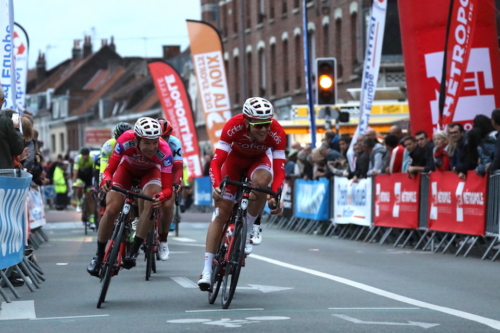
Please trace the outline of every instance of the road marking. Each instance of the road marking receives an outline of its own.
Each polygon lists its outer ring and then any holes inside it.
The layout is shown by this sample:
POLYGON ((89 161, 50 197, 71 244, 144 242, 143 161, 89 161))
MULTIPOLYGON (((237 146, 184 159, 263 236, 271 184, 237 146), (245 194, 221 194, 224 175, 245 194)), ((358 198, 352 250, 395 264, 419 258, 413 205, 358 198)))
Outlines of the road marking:
POLYGON ((109 314, 105 314, 103 315, 93 315, 75 316, 56 317, 38 318, 34 318, 29 320, 50 320, 67 319, 71 319, 84 318, 103 317, 109 317, 109 314))
POLYGON ((172 280, 180 285, 185 288, 198 288, 198 285, 189 279, 185 277, 171 277, 172 280))
MULTIPOLYGON (((285 287, 271 286, 257 285, 253 285, 249 284, 249 287, 237 286, 238 291, 239 290, 258 290, 264 293, 274 292, 279 291, 294 289, 295 288, 285 287)), ((185 288, 199 288, 198 285, 189 279, 185 277, 171 277, 172 280, 177 283, 181 286, 185 288)))
MULTIPOLYGON (((210 325, 220 326, 233 328, 236 327, 241 327, 242 325, 259 323, 259 321, 282 320, 289 320, 291 317, 267 316, 260 316, 256 317, 248 317, 244 319, 239 319, 221 318, 220 320, 200 319, 202 318, 182 319, 170 320, 166 323, 183 324, 189 324, 200 323, 210 325)), ((227 313, 228 310, 217 310, 227 313)))
POLYGON ((33 299, 28 301, 15 301, 10 303, 2 302, 0 308, 1 308, 0 315, 0 321, 3 320, 31 319, 36 319, 34 303, 33 299))
POLYGON ((169 239, 181 242, 190 243, 196 242, 196 240, 188 238, 182 237, 172 237, 169 239))
POLYGON ((334 310, 417 310, 421 309, 417 307, 408 308, 398 307, 389 308, 379 307, 372 307, 366 308, 360 307, 362 308, 329 308, 327 309, 334 310))
MULTIPOLYGON (((226 309, 212 309, 210 310, 190 310, 184 311, 188 313, 209 312, 228 312, 228 310, 226 309)), ((262 311, 265 309, 263 308, 247 308, 237 309, 231 308, 230 311, 262 311)))
POLYGON ((379 325, 405 326, 418 326, 425 329, 431 328, 440 325, 438 324, 408 321, 408 323, 387 322, 383 322, 363 321, 346 315, 338 314, 333 314, 333 316, 358 324, 379 325))
POLYGON ((334 281, 368 292, 391 299, 419 307, 433 310, 444 313, 461 318, 477 322, 486 325, 500 331, 500 321, 466 312, 429 303, 421 301, 373 287, 365 284, 356 282, 351 280, 310 269, 290 264, 280 261, 254 254, 249 257, 252 258, 270 263, 279 266, 302 272, 334 281))
POLYGON ((69 263, 56 263, 57 266, 64 266, 69 265, 69 263))

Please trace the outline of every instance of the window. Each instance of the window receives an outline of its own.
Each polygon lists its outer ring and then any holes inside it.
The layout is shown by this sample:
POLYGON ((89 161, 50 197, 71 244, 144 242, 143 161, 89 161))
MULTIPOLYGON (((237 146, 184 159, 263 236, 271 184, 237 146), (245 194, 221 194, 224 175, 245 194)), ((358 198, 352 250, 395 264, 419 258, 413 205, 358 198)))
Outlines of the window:
POLYGON ((325 24, 323 27, 323 53, 324 57, 329 57, 330 55, 330 39, 329 24, 325 24))
POLYGON ((343 74, 343 68, 342 63, 343 65, 342 56, 342 23, 341 19, 337 19, 335 22, 335 55, 337 62, 337 76, 338 78, 342 78, 343 74))
POLYGON ((248 52, 247 55, 247 77, 248 95, 249 97, 253 96, 253 89, 252 91, 253 80, 252 76, 253 72, 252 63, 252 56, 251 52, 248 52))
POLYGON ((283 1, 282 2, 282 14, 286 14, 287 12, 287 1, 285 0, 283 1))
POLYGON ((351 57, 353 65, 354 65, 358 64, 357 53, 357 13, 353 13, 351 16, 351 57))
POLYGON ((56 153, 56 136, 55 134, 51 134, 51 151, 52 153, 56 153))
POLYGON ((265 96, 266 94, 266 71, 265 50, 264 48, 260 48, 258 52, 259 60, 259 96, 265 96))
POLYGON ((238 5, 237 7, 238 1, 233 1, 232 17, 233 33, 237 33, 238 31, 238 19, 237 19, 239 15, 238 10, 238 5))
POLYGON ((65 152, 65 142, 64 133, 59 133, 60 152, 65 152))
MULTIPOLYGON (((259 0, 259 7, 257 13, 258 11, 257 20, 258 24, 262 24, 265 17, 265 7, 264 0, 259 0)), ((251 2, 249 1, 247 0, 247 2, 251 2)))
POLYGON ((270 2, 269 13, 269 19, 274 19, 275 15, 275 5, 274 1, 271 0, 270 2))
POLYGON ((293 8, 296 9, 294 8, 299 8, 300 6, 301 1, 299 0, 294 0, 294 4, 293 8))
POLYGON ((308 30, 308 40, 309 54, 311 65, 313 64, 317 56, 316 47, 315 32, 314 30, 310 30, 309 32, 308 30))
MULTIPOLYGON (((275 96, 277 92, 276 81, 276 46, 277 45, 273 44, 270 47, 270 66, 271 86, 271 95, 275 96)), ((283 72, 286 73, 286 70, 283 72)))
POLYGON ((246 6, 245 12, 246 20, 246 29, 250 29, 251 27, 251 14, 250 16, 251 10, 251 1, 247 0, 246 2, 245 0, 246 6))
POLYGON ((300 89, 302 85, 302 79, 301 74, 303 70, 302 61, 301 62, 302 56, 302 51, 301 40, 300 35, 296 35, 295 38, 295 61, 296 65, 295 70, 296 75, 295 80, 295 89, 300 89))
POLYGON ((283 76, 284 88, 284 92, 289 92, 289 57, 288 40, 284 40, 283 43, 283 76))
POLYGON ((234 82, 233 86, 235 91, 235 98, 234 100, 236 104, 240 104, 240 82, 241 78, 239 74, 239 58, 234 56, 233 73, 234 82))

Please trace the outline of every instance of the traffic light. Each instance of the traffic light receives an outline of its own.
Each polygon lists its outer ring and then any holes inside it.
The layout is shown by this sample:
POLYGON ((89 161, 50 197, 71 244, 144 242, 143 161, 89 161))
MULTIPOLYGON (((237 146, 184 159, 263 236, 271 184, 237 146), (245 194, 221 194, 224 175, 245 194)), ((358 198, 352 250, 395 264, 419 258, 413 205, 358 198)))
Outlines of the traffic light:
POLYGON ((337 104, 337 89, 336 66, 336 58, 316 58, 316 104, 324 106, 331 106, 337 104))

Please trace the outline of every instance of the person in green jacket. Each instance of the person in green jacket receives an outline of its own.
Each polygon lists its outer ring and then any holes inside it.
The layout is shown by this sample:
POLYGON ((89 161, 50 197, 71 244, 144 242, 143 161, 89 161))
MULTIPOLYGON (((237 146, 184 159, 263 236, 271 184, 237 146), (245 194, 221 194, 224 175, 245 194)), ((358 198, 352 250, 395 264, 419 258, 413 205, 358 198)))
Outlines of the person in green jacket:
POLYGON ((68 202, 68 198, 67 193, 68 189, 67 182, 67 175, 66 173, 69 165, 68 161, 65 160, 61 162, 57 162, 56 166, 54 170, 53 179, 54 188, 56 193, 56 210, 63 210, 67 206, 68 202))

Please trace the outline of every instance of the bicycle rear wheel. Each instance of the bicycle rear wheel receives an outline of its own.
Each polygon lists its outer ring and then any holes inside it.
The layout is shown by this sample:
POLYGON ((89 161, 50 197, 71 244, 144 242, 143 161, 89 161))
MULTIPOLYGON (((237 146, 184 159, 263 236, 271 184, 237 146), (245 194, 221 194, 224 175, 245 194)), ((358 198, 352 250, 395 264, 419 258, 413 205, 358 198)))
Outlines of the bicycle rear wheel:
POLYGON ((97 308, 100 308, 102 304, 105 300, 110 283, 111 278, 113 275, 114 271, 119 269, 120 265, 117 261, 119 251, 125 226, 125 224, 123 221, 119 221, 119 228, 117 234, 112 238, 113 244, 110 253, 106 259, 101 276, 103 276, 102 281, 102 287, 99 299, 97 304, 97 308))
POLYGON ((244 250, 245 250, 246 232, 247 227, 245 218, 241 216, 240 222, 236 223, 232 244, 229 245, 229 252, 227 256, 230 260, 226 263, 225 272, 222 284, 222 297, 221 301, 223 309, 227 309, 231 303, 235 292, 241 269, 245 255, 244 250))
POLYGON ((211 285, 208 295, 208 300, 209 304, 213 304, 217 297, 222 283, 223 277, 223 273, 224 265, 222 262, 226 253, 226 249, 224 245, 221 245, 215 256, 213 260, 212 266, 211 285))

